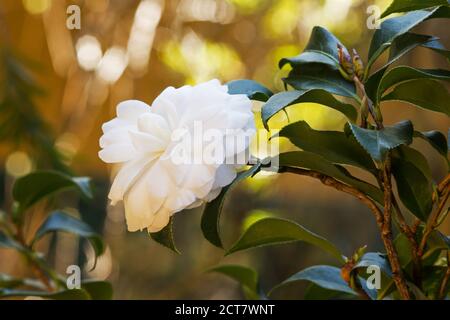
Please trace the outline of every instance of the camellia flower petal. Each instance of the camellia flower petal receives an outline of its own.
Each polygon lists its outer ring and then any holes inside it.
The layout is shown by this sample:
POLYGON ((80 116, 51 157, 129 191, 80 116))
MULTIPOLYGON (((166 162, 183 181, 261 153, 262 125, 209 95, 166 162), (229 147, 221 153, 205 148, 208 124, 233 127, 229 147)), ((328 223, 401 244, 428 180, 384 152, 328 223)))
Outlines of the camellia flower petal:
POLYGON ((227 87, 215 79, 195 86, 186 86, 176 89, 172 87, 167 88, 156 98, 151 106, 136 100, 123 101, 117 107, 117 117, 102 126, 103 134, 100 140, 99 156, 104 162, 116 165, 118 170, 111 187, 109 198, 113 205, 122 201, 124 204, 128 231, 134 231, 146 229, 150 232, 157 232, 166 226, 173 214, 184 209, 196 207, 217 197, 222 187, 229 184, 235 179, 238 169, 244 165, 248 158, 249 144, 255 132, 254 119, 251 102, 246 95, 228 95, 227 87))

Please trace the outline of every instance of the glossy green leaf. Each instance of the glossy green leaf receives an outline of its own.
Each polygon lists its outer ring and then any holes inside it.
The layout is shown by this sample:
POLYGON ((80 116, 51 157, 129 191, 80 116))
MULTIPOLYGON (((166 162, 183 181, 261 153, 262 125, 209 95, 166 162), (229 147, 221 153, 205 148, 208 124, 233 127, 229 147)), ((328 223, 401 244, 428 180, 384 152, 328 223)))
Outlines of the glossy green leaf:
POLYGON ((406 33, 425 20, 433 17, 437 13, 437 9, 430 11, 421 10, 410 12, 401 16, 388 19, 381 23, 380 28, 375 33, 372 39, 368 55, 368 69, 376 60, 391 44, 395 38, 406 33))
POLYGON ((439 54, 445 57, 450 64, 450 50, 449 50, 440 42, 438 38, 434 37, 433 39, 422 45, 424 47, 434 51, 439 54))
POLYGON ((417 152, 412 152, 413 148, 406 152, 406 147, 395 152, 392 157, 392 171, 396 181, 399 196, 403 204, 417 217, 425 222, 432 209, 432 196, 433 190, 431 178, 431 173, 425 158, 417 152))
POLYGON ((273 95, 272 91, 268 89, 260 84, 252 80, 243 79, 241 80, 237 80, 231 81, 227 83, 228 89, 228 94, 243 94, 247 95, 249 99, 261 101, 266 102, 269 98, 269 97, 273 95))
POLYGON ((447 0, 394 0, 388 8, 382 13, 381 18, 383 18, 393 13, 401 13, 416 10, 424 9, 433 7, 441 5, 446 5, 448 4, 447 0))
POLYGON ((428 110, 442 113, 450 117, 450 104, 447 102, 450 101, 450 95, 446 88, 440 83, 436 81, 427 79, 419 79, 405 82, 398 85, 389 93, 382 98, 383 101, 396 100, 406 102, 427 110, 428 110))
POLYGON ((330 93, 346 97, 350 97, 359 100, 359 99, 356 93, 356 88, 354 83, 346 80, 342 77, 338 70, 324 64, 312 63, 306 65, 302 65, 294 69, 289 73, 288 77, 283 79, 285 83, 291 86, 295 89, 300 90, 322 89, 330 93))
POLYGON ((173 216, 172 216, 168 225, 161 230, 161 231, 154 233, 150 233, 150 235, 154 241, 155 241, 163 246, 168 248, 174 252, 178 254, 180 254, 175 244, 173 229, 173 216))
POLYGON ((346 184, 354 187, 360 191, 366 194, 375 201, 379 203, 383 203, 383 193, 376 187, 351 175, 346 169, 338 165, 332 163, 321 156, 310 152, 300 151, 294 151, 280 154, 278 159, 280 166, 293 167, 316 171, 320 173, 334 178, 346 184))
POLYGON ((89 240, 94 250, 96 258, 104 253, 105 247, 102 238, 86 223, 71 216, 65 213, 60 211, 56 211, 49 216, 43 223, 36 232, 35 236, 33 240, 33 244, 44 236, 49 233, 56 232, 65 232, 77 235, 81 237, 85 238, 89 240))
POLYGON ((297 241, 303 241, 316 246, 326 251, 335 257, 341 262, 343 262, 343 258, 342 254, 334 245, 324 238, 308 230, 295 222, 283 219, 275 218, 265 218, 257 221, 249 227, 235 244, 227 251, 227 255, 236 252, 256 247, 286 243, 297 241))
POLYGON ((86 177, 72 177, 62 173, 54 171, 36 171, 18 179, 15 183, 13 189, 13 199, 19 203, 18 210, 20 213, 39 201, 51 195, 70 189, 78 190, 84 197, 92 198, 92 191, 90 187, 90 179, 86 177))
POLYGON ((224 248, 222 242, 220 235, 220 217, 223 206, 225 200, 225 196, 230 189, 238 183, 243 180, 250 177, 254 176, 260 169, 260 164, 258 163, 247 170, 239 173, 233 182, 227 186, 222 189, 221 193, 213 200, 205 205, 205 206, 201 220, 201 227, 204 237, 212 244, 220 248, 224 248))
POLYGON ((215 272, 220 273, 238 282, 242 287, 244 291, 245 295, 247 299, 255 300, 262 299, 261 294, 259 286, 259 280, 258 273, 254 270, 250 268, 242 266, 236 265, 219 265, 221 266, 214 267, 208 270, 208 272, 215 272))
POLYGON ((324 28, 319 26, 315 26, 312 31, 309 41, 302 53, 297 56, 290 58, 284 58, 280 60, 279 67, 281 68, 288 63, 293 67, 307 63, 320 63, 338 67, 339 66, 338 49, 337 50, 338 44, 343 46, 340 42, 334 35, 324 28))
POLYGON ((378 101, 385 92, 387 90, 393 86, 399 84, 413 80, 420 79, 433 79, 437 80, 450 81, 450 71, 442 69, 416 69, 411 67, 405 66, 400 66, 392 69, 384 75, 380 82, 377 94, 376 101, 378 101))
POLYGON ((262 106, 261 114, 263 123, 266 129, 268 129, 268 121, 277 113, 289 106, 300 103, 317 103, 329 107, 338 111, 345 115, 350 121, 355 122, 357 117, 357 113, 355 109, 352 105, 344 103, 338 100, 332 95, 326 91, 319 89, 314 89, 310 90, 297 90, 281 92, 274 95, 262 106))
POLYGON ((320 287, 331 290, 356 295, 356 294, 341 277, 341 270, 336 267, 325 265, 317 265, 305 269, 293 275, 271 290, 272 291, 278 288, 287 284, 299 281, 307 281, 311 282, 320 287))
POLYGON ((85 281, 81 284, 81 288, 87 292, 92 300, 111 300, 113 297, 113 289, 111 283, 110 283, 106 281, 100 281, 88 280, 90 281, 85 281))
POLYGON ((315 153, 323 157, 329 161, 338 164, 350 165, 359 167, 377 175, 377 170, 372 160, 368 154, 355 139, 352 135, 347 136, 344 132, 334 131, 321 131, 312 129, 306 121, 300 121, 286 126, 278 133, 279 136, 288 138, 293 144, 305 151, 315 153))
POLYGON ((361 128, 355 125, 351 124, 350 125, 351 130, 356 139, 372 157, 374 159, 378 161, 383 161, 387 152, 401 145, 408 145, 412 143, 413 131, 413 127, 411 121, 403 121, 392 126, 383 128, 382 130, 372 130, 361 128))

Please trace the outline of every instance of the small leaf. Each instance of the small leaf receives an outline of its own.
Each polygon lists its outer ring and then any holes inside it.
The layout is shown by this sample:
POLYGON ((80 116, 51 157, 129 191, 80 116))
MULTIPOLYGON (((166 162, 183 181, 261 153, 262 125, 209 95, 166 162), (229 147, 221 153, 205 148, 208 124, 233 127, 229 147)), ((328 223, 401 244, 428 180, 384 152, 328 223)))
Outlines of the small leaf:
POLYGON ((355 139, 352 135, 348 136, 343 132, 335 131, 321 131, 312 129, 305 121, 301 121, 284 126, 278 134, 281 137, 286 137, 295 145, 305 151, 316 153, 333 163, 356 166, 373 173, 377 175, 377 170, 372 160, 368 154, 355 139))
POLYGON ((96 281, 91 280, 87 281, 83 281, 81 285, 82 289, 86 291, 90 296, 91 300, 111 300, 113 296, 113 289, 111 283, 110 283, 106 281, 96 281))
POLYGON ((386 127, 381 130, 372 130, 361 128, 350 123, 350 127, 353 134, 357 140, 372 157, 374 159, 378 161, 383 161, 387 152, 401 145, 408 145, 412 143, 413 129, 412 123, 409 121, 403 121, 390 127, 386 127))
POLYGON ((73 177, 54 171, 37 171, 20 178, 15 183, 13 189, 13 199, 19 203, 18 212, 22 212, 31 206, 44 198, 68 189, 76 189, 83 195, 89 198, 92 198, 92 192, 90 186, 90 179, 86 177, 73 177))
POLYGON ((208 270, 208 272, 216 272, 225 275, 241 284, 243 288, 246 298, 253 300, 257 300, 262 298, 260 293, 259 280, 258 273, 254 270, 250 268, 242 266, 236 265, 219 265, 221 266, 214 267, 208 270))
POLYGON ((282 58, 279 63, 280 70, 285 64, 289 63, 293 67, 306 63, 322 63, 337 67, 339 66, 338 49, 337 51, 338 44, 343 46, 341 42, 331 33, 327 30, 319 26, 315 26, 312 31, 309 41, 302 53, 297 56, 290 58, 282 58))
POLYGON ((392 171, 397 183, 397 187, 400 199, 405 206, 417 217, 423 221, 426 221, 433 205, 432 199, 433 189, 431 181, 431 173, 425 158, 421 159, 421 154, 417 152, 404 152, 409 149, 404 148, 398 150, 398 152, 393 154, 392 161, 392 171))
POLYGON ((173 230, 173 216, 172 216, 167 226, 162 229, 161 231, 154 233, 150 233, 150 235, 154 241, 155 241, 163 246, 168 248, 174 252, 178 254, 180 254, 180 253, 175 244, 173 230))
POLYGON ((263 123, 266 129, 268 129, 268 122, 275 114, 291 105, 301 103, 317 103, 329 107, 338 111, 345 115, 351 122, 355 122, 357 117, 357 113, 355 109, 352 105, 341 102, 335 98, 331 94, 324 90, 316 89, 310 90, 298 90, 281 92, 274 95, 263 105, 261 113, 263 123))
POLYGON ((225 200, 225 196, 230 189, 235 185, 241 181, 253 176, 260 170, 260 162, 247 170, 239 173, 233 182, 227 186, 223 188, 219 195, 213 200, 205 205, 205 206, 201 220, 201 227, 204 237, 212 244, 220 248, 223 248, 223 246, 219 231, 220 227, 220 217, 223 206, 225 200))
POLYGON ((343 257, 341 253, 334 245, 324 238, 315 234, 296 223, 288 220, 276 218, 264 218, 256 222, 249 227, 235 244, 227 251, 227 255, 236 252, 251 248, 269 245, 279 244, 297 241, 303 241, 316 246, 326 251, 335 257, 341 262, 343 262, 343 257))
POLYGON ((227 83, 228 89, 228 94, 243 94, 247 95, 249 99, 254 100, 262 101, 264 102, 268 100, 273 94, 270 90, 258 83, 252 80, 242 79, 244 80, 237 80, 231 81, 227 83))
POLYGON ((437 81, 426 79, 418 79, 404 82, 396 86, 393 91, 389 93, 382 98, 383 101, 392 100, 397 100, 406 102, 417 106, 424 109, 442 113, 450 117, 450 105, 448 102, 450 99, 450 95, 445 87, 437 81))
MULTIPOLYGON (((96 259, 103 253, 105 249, 104 244, 101 238, 89 225, 84 222, 73 217, 65 213, 60 211, 56 211, 50 215, 38 229, 33 240, 33 244, 47 234, 53 232, 57 232, 59 231, 66 232, 80 236, 89 240, 94 250, 96 259)), ((94 266, 95 269, 95 263, 94 266)))
POLYGON ((399 13, 411 11, 416 10, 429 8, 441 5, 446 5, 448 4, 447 0, 394 0, 388 8, 382 13, 381 18, 383 18, 393 13, 399 13))
POLYGON ((336 267, 325 265, 317 265, 305 269, 293 275, 271 290, 271 292, 276 289, 289 283, 300 281, 302 280, 311 282, 320 287, 330 290, 346 293, 353 295, 357 295, 348 285, 341 277, 341 270, 336 267))
POLYGON ((294 69, 289 73, 288 77, 283 79, 285 83, 300 91, 303 90, 319 89, 327 91, 330 93, 346 97, 350 97, 359 100, 359 98, 356 93, 356 88, 354 83, 346 80, 342 77, 338 70, 322 64, 312 63, 311 64, 303 65, 294 69))

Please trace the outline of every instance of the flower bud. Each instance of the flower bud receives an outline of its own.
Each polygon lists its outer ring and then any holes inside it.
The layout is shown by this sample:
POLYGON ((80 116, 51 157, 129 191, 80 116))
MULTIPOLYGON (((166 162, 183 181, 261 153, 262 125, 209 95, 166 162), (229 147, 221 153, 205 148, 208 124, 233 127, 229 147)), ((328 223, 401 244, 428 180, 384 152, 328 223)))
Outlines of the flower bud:
POLYGON ((346 78, 352 78, 354 74, 354 70, 352 62, 351 57, 346 48, 339 44, 337 46, 338 50, 338 54, 339 62, 341 67, 340 71, 346 73, 342 75, 346 78))
POLYGON ((353 64, 355 72, 357 76, 360 80, 362 80, 364 76, 364 65, 359 55, 355 49, 353 49, 353 64))

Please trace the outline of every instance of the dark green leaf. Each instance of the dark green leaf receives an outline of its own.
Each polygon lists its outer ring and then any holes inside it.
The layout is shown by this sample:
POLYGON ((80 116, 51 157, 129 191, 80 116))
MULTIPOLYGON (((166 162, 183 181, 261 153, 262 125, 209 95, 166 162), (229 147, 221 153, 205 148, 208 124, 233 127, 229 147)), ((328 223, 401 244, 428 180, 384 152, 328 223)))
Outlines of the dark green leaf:
POLYGON ((368 55, 368 69, 376 60, 391 44, 395 38, 406 33, 413 28, 425 20, 437 16, 437 9, 429 11, 421 10, 410 12, 402 16, 391 18, 384 21, 377 30, 373 36, 368 55))
POLYGON ((271 290, 272 291, 276 289, 289 283, 295 282, 303 280, 305 281, 309 281, 323 288, 335 291, 342 292, 354 295, 356 294, 341 277, 341 270, 336 267, 324 265, 317 265, 305 269, 293 275, 271 290))
POLYGON ((393 13, 401 13, 416 10, 424 9, 433 7, 441 5, 445 5, 448 4, 447 0, 394 0, 388 8, 382 13, 381 18, 383 18, 393 13))
POLYGON ((393 174, 396 180, 399 196, 403 204, 417 217, 425 222, 432 208, 432 197, 433 189, 431 179, 431 173, 425 158, 419 153, 413 149, 403 148, 394 153, 393 152, 392 163, 393 174))
POLYGON ((227 83, 228 89, 228 94, 243 94, 247 95, 249 99, 261 101, 266 102, 273 94, 270 90, 258 83, 252 80, 241 79, 243 80, 237 80, 231 81, 227 83))
POLYGON ((440 42, 438 38, 435 37, 421 46, 425 47, 438 53, 447 58, 447 61, 450 62, 450 51, 440 42))
POLYGON ((450 71, 441 69, 416 69, 411 67, 405 66, 400 66, 392 69, 384 75, 380 82, 376 98, 377 102, 386 90, 395 85, 410 81, 410 80, 423 79, 432 79, 439 80, 450 81, 450 71))
POLYGON ((406 102, 417 106, 421 108, 437 112, 443 113, 450 117, 450 105, 448 102, 450 99, 450 95, 445 87, 437 81, 426 79, 418 79, 404 82, 396 86, 393 91, 389 93, 382 98, 383 101, 392 100, 397 100, 406 102))
POLYGON ((325 90, 315 89, 310 90, 298 90, 282 92, 276 94, 271 97, 262 108, 261 114, 263 123, 266 129, 268 129, 268 122, 270 118, 280 111, 291 105, 301 103, 317 103, 334 109, 345 115, 350 121, 355 122, 357 117, 357 113, 355 109, 352 105, 341 102, 325 90))
POLYGON ((90 280, 88 281, 84 281, 81 285, 82 289, 83 289, 89 294, 91 299, 94 300, 111 300, 113 296, 113 290, 112 286, 109 282, 105 281, 96 281, 90 280))
POLYGON ((219 196, 210 202, 206 204, 203 213, 201 220, 201 227, 204 237, 212 244, 220 248, 223 248, 219 230, 220 230, 220 217, 223 206, 225 200, 225 196, 230 189, 235 185, 241 181, 247 178, 254 176, 260 169, 260 162, 247 170, 239 173, 233 182, 227 186, 223 188, 219 196))
POLYGON ((388 151, 401 145, 408 145, 412 143, 413 131, 413 127, 411 121, 403 121, 390 127, 386 127, 381 130, 372 130, 361 128, 350 123, 350 127, 353 134, 357 140, 372 157, 374 159, 378 161, 383 161, 385 156, 388 151))
POLYGON ((278 159, 280 166, 293 167, 306 169, 316 171, 320 173, 334 178, 348 185, 352 186, 366 194, 375 201, 381 203, 383 202, 383 194, 380 189, 366 182, 354 177, 344 168, 330 162, 321 156, 310 152, 300 151, 296 151, 294 152, 289 152, 280 154, 278 159))
POLYGON ((300 121, 286 126, 279 132, 278 136, 288 138, 293 144, 305 151, 312 152, 320 155, 329 161, 337 164, 352 165, 367 170, 377 175, 377 170, 372 160, 367 152, 359 144, 352 135, 348 136, 344 132, 334 131, 320 131, 312 129, 305 121, 300 121))
POLYGON ((60 291, 51 293, 44 291, 29 291, 25 290, 5 289, 0 289, 0 298, 15 297, 29 297, 27 296, 40 297, 45 299, 60 300, 89 300, 91 297, 85 290, 81 289, 73 289, 60 291))
POLYGON ((161 231, 154 233, 150 233, 151 236, 153 240, 157 242, 163 246, 168 248, 174 252, 178 254, 180 254, 175 244, 174 238, 173 227, 173 217, 171 217, 170 221, 167 226, 162 229, 161 231))
POLYGON ((337 50, 338 44, 343 46, 340 42, 334 35, 324 28, 317 26, 312 29, 311 36, 307 45, 303 52, 297 56, 290 58, 284 58, 280 60, 279 67, 281 68, 288 63, 294 67, 306 63, 319 63, 326 64, 337 67, 339 66, 338 49, 337 50))
POLYGON ((356 93, 356 88, 354 83, 346 80, 342 77, 338 70, 334 69, 327 65, 314 63, 302 65, 292 70, 289 74, 287 78, 283 79, 284 82, 296 89, 301 91, 302 90, 321 89, 329 92, 330 93, 346 97, 350 97, 359 100, 359 99, 356 93))
POLYGON ((96 258, 101 255, 104 251, 105 247, 103 242, 101 238, 89 225, 84 222, 73 217, 63 212, 57 211, 49 216, 39 228, 36 233, 34 238, 33 243, 40 239, 48 233, 61 231, 66 232, 80 236, 89 240, 94 250, 96 258))
POLYGON ((261 299, 258 275, 256 271, 250 268, 237 265, 222 265, 209 269, 208 272, 217 272, 227 276, 241 284, 247 299, 256 300, 261 299))
POLYGON ((249 227, 235 244, 227 251, 227 255, 239 251, 256 247, 279 244, 297 241, 303 241, 316 246, 326 251, 335 257, 341 262, 343 262, 343 257, 341 253, 334 245, 324 238, 315 234, 296 223, 288 220, 276 218, 265 218, 257 221, 249 227))
POLYGON ((20 178, 15 183, 13 189, 13 199, 19 203, 18 211, 21 212, 25 210, 37 202, 44 198, 59 192, 69 189, 76 189, 83 195, 89 198, 92 198, 92 192, 90 186, 90 179, 86 177, 72 177, 56 171, 37 171, 20 178))

